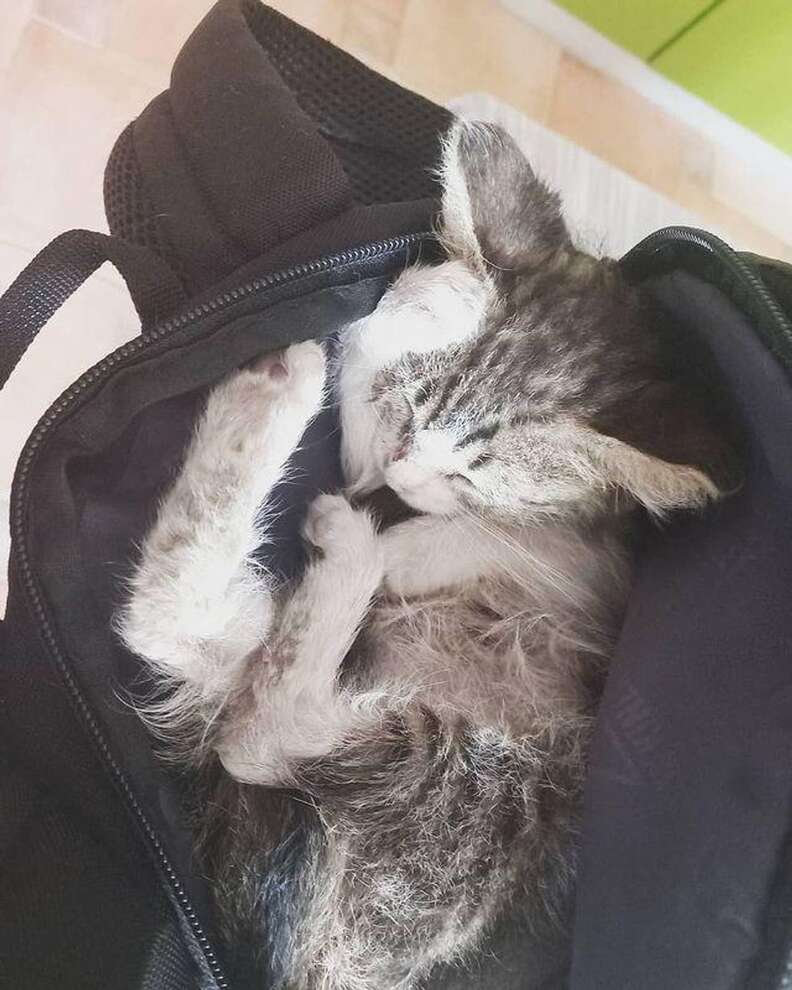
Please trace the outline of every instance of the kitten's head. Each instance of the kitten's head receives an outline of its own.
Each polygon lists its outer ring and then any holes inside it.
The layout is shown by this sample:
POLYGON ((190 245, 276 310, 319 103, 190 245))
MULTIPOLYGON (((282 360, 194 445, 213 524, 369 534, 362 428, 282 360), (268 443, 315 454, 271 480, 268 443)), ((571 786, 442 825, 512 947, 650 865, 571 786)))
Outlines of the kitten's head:
POLYGON ((573 247, 556 197, 538 180, 514 142, 496 126, 458 124, 447 141, 444 158, 441 236, 450 261, 432 269, 410 269, 394 285, 380 305, 424 307, 443 325, 444 346, 427 353, 408 353, 378 376, 371 398, 377 409, 386 483, 408 504, 421 512, 447 514, 470 512, 501 520, 524 521, 539 515, 596 514, 636 500, 655 514, 703 504, 733 483, 732 460, 713 406, 680 377, 673 329, 624 278, 615 261, 594 259, 573 247))

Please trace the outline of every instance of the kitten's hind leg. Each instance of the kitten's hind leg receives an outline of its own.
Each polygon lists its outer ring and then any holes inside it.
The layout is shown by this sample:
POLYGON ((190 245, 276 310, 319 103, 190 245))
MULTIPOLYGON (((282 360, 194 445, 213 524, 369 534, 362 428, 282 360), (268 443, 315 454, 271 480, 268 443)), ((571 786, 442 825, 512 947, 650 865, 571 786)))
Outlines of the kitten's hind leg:
POLYGON ((260 507, 283 474, 284 465, 322 402, 325 364, 322 347, 311 341, 265 357, 221 383, 210 395, 179 476, 161 504, 156 523, 144 542, 141 559, 131 580, 131 598, 118 619, 118 630, 129 648, 149 661, 161 681, 175 689, 159 713, 148 713, 163 720, 210 720, 234 689, 246 656, 264 639, 271 624, 271 591, 266 576, 249 561, 266 532, 266 520, 259 519, 260 507))
POLYGON ((365 696, 354 699, 338 683, 339 671, 382 580, 384 555, 372 520, 365 511, 355 510, 342 496, 322 495, 311 505, 304 531, 309 542, 320 549, 322 555, 309 566, 299 586, 283 605, 248 689, 248 699, 241 704, 242 716, 228 721, 216 748, 225 767, 237 779, 250 783, 292 785, 293 769, 297 762, 327 754, 361 721, 369 721, 365 696))
POLYGON ((352 732, 330 754, 295 767, 296 784, 319 808, 325 832, 324 867, 298 937, 297 985, 314 986, 310 976, 334 974, 320 986, 415 990, 437 963, 450 963, 475 947, 495 918, 517 900, 540 932, 545 918, 561 912, 567 901, 571 876, 570 839, 574 833, 581 782, 583 726, 572 718, 538 722, 529 738, 516 739, 498 726, 478 725, 446 706, 442 712, 417 703, 380 707, 378 718, 352 732))

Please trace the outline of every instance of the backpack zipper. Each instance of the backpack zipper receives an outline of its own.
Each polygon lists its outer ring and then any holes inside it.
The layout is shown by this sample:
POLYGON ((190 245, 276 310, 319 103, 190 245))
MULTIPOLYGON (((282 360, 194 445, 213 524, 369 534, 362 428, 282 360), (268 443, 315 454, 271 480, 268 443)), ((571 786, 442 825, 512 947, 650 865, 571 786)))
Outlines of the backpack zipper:
POLYGON ((166 337, 205 317, 230 308, 241 300, 307 277, 331 271, 352 264, 382 259, 392 254, 405 254, 422 243, 434 241, 429 232, 399 236, 361 246, 264 276, 230 289, 151 328, 142 330, 140 336, 117 349, 81 376, 44 414, 28 440, 21 456, 13 490, 11 515, 14 553, 19 563, 28 604, 39 625, 47 647, 64 681, 71 701, 128 808, 141 828, 154 855, 157 869, 171 896, 180 906, 195 942, 200 948, 217 990, 229 990, 229 984, 213 948, 155 830, 138 801, 124 771, 116 760, 105 738, 104 731, 84 697, 67 657, 61 650, 37 586, 27 546, 25 525, 31 468, 49 433, 84 392, 104 379, 122 363, 140 354, 166 337))
MULTIPOLYGON (((230 990, 220 962, 161 843, 105 739, 103 731, 87 703, 66 658, 58 644, 36 584, 25 540, 26 504, 30 469, 49 431, 83 392, 103 379, 120 363, 142 352, 165 337, 209 315, 226 310, 243 299, 307 277, 358 262, 363 262, 406 251, 434 238, 427 232, 400 236, 345 251, 258 278, 223 293, 143 332, 91 368, 49 408, 31 435, 21 455, 13 492, 12 515, 13 545, 19 561, 28 602, 37 619, 48 648, 65 683, 73 703, 112 778, 154 852, 156 864, 172 896, 182 909, 194 939, 200 948, 217 990, 230 990)), ((792 324, 752 266, 722 240, 700 229, 670 226, 648 236, 620 259, 624 269, 639 271, 670 245, 693 245, 721 262, 727 271, 761 307, 771 333, 767 344, 792 368, 792 324)), ((786 972, 792 970, 792 955, 788 957, 786 972)), ((784 977, 781 989, 789 985, 784 977)))
POLYGON ((620 264, 628 273, 645 274, 649 266, 657 263, 658 258, 667 253, 673 257, 675 247, 694 247, 717 261, 723 266, 722 271, 729 276, 730 283, 738 282, 747 296, 758 305, 755 314, 757 327, 769 348, 781 361, 788 371, 792 372, 792 322, 749 260, 742 256, 717 236, 697 228, 678 226, 671 226, 652 233, 634 247, 621 259, 620 264))

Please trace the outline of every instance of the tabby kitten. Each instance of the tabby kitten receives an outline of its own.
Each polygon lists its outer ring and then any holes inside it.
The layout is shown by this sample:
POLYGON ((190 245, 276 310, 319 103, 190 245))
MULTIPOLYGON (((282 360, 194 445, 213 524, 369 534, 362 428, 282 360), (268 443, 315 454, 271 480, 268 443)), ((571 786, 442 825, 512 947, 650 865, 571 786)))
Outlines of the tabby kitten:
POLYGON ((322 346, 309 341, 263 357, 213 390, 175 483, 143 548, 119 627, 127 646, 147 660, 163 688, 163 700, 143 713, 182 758, 213 767, 203 826, 206 859, 231 939, 257 938, 269 979, 299 990, 404 990, 418 986, 437 965, 472 953, 495 921, 520 910, 538 931, 545 919, 563 910, 573 874, 572 848, 596 687, 612 650, 630 584, 629 528, 635 505, 661 517, 673 510, 704 505, 726 485, 730 458, 703 401, 686 391, 674 370, 666 331, 614 262, 594 259, 573 247, 555 196, 538 180, 510 138, 494 126, 457 124, 444 144, 441 236, 449 260, 434 267, 410 267, 396 280, 372 314, 345 329, 337 374, 346 492, 316 498, 303 529, 315 556, 296 586, 279 587, 250 561, 266 533, 266 500, 325 394, 326 370, 322 346), (386 485, 418 514, 382 531, 357 499, 386 485))

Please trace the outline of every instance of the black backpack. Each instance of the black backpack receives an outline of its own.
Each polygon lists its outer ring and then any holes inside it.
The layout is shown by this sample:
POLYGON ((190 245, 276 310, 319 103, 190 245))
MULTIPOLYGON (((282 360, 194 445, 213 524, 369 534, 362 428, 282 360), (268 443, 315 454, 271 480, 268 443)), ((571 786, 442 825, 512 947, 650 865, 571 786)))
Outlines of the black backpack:
MULTIPOLYGON (((241 990, 247 979, 227 973, 205 878, 193 868, 190 830, 183 814, 182 781, 164 768, 125 697, 143 675, 109 627, 136 544, 149 526, 158 496, 174 476, 197 409, 211 384, 255 355, 295 340, 328 335, 372 309, 391 277, 409 261, 438 253, 431 231, 438 190, 431 173, 450 114, 373 73, 351 58, 253 0, 220 0, 190 38, 174 67, 171 85, 119 138, 105 173, 110 237, 77 230, 57 238, 29 265, 0 300, 0 386, 47 318, 106 259, 124 274, 141 318, 141 334, 85 373, 43 416, 21 455, 13 487, 8 606, 0 631, 0 986, 23 990, 185 990, 198 987, 241 990)), ((439 974, 433 986, 501 990, 567 986, 575 990, 768 990, 792 986, 792 276, 780 263, 738 254, 704 231, 670 227, 647 238, 622 260, 626 275, 644 285, 688 334, 692 361, 705 350, 718 368, 747 441, 747 477, 740 491, 713 510, 652 532, 642 548, 637 581, 601 707, 587 788, 571 973, 562 973, 552 950, 540 959, 516 929, 497 933, 479 963, 439 974)), ((301 564, 296 522, 309 498, 339 478, 331 412, 325 415, 302 452, 302 484, 291 487, 276 566, 288 573, 301 564)))

